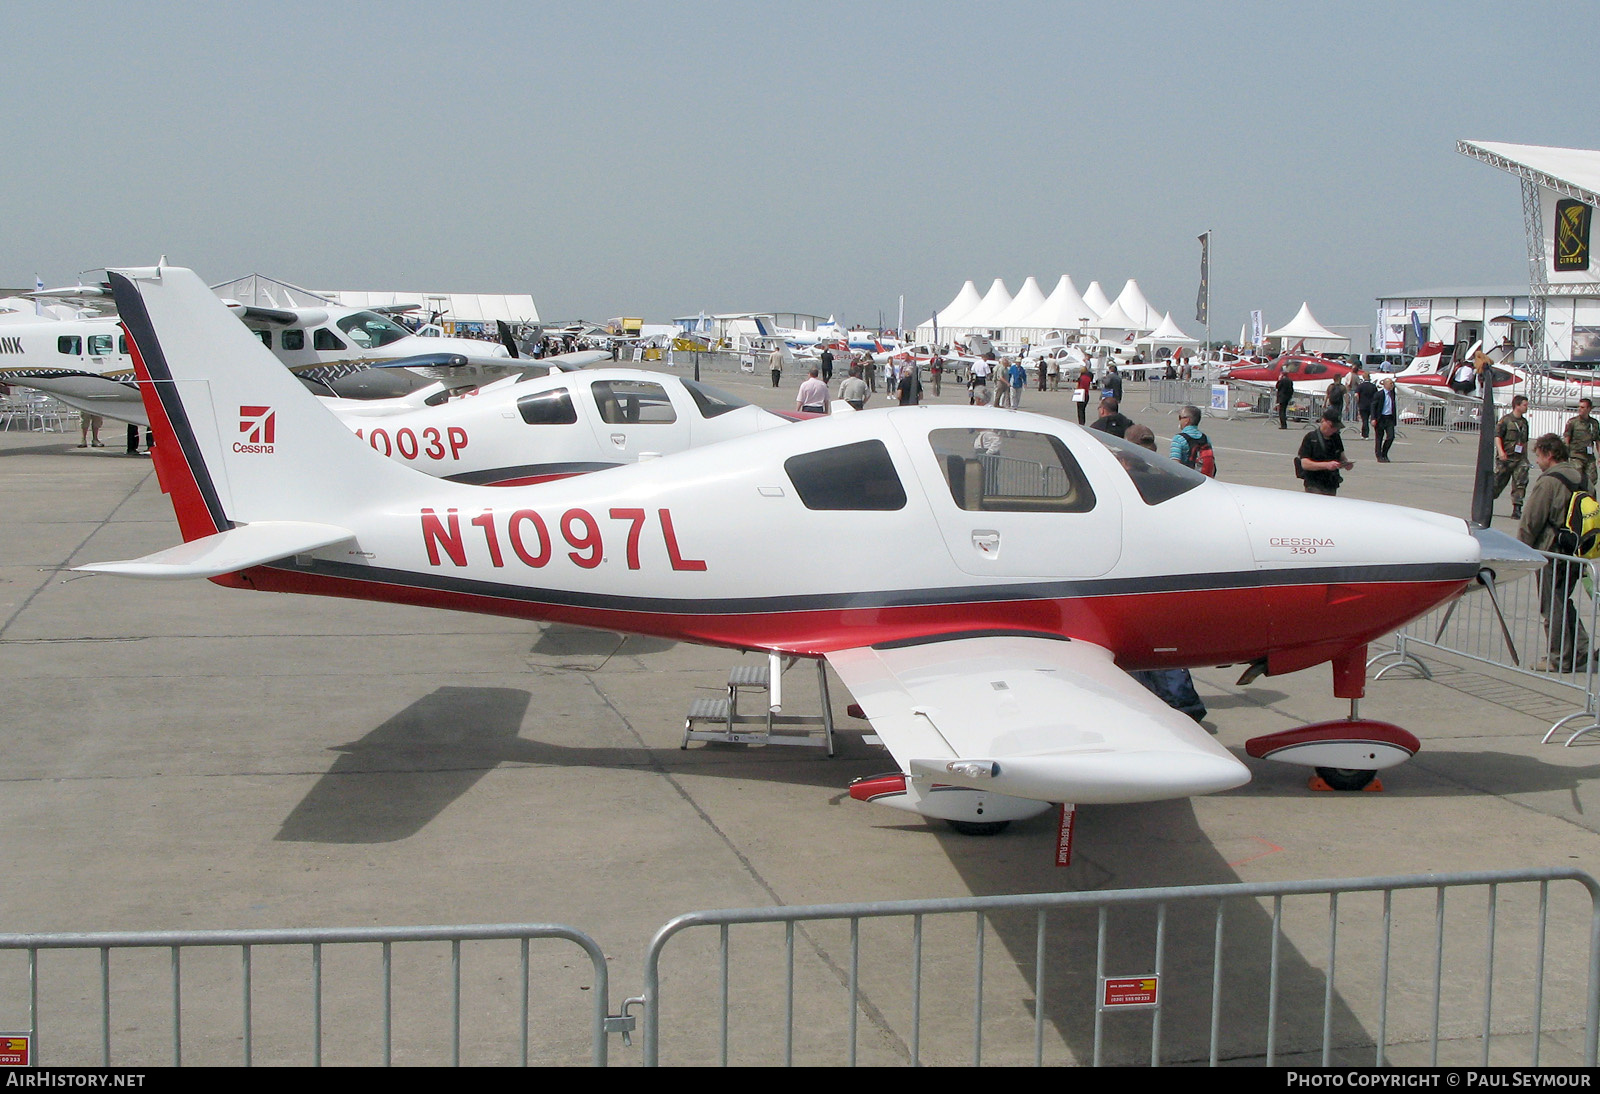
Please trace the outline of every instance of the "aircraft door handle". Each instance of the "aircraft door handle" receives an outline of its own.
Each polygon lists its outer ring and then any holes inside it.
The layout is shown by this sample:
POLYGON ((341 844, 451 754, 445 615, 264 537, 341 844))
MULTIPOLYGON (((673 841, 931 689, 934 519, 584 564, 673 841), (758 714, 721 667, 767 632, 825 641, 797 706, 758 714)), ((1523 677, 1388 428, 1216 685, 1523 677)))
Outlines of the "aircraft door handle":
POLYGON ((999 532, 994 530, 973 530, 971 534, 971 541, 974 548, 983 556, 989 558, 997 558, 1000 552, 1001 540, 999 532))

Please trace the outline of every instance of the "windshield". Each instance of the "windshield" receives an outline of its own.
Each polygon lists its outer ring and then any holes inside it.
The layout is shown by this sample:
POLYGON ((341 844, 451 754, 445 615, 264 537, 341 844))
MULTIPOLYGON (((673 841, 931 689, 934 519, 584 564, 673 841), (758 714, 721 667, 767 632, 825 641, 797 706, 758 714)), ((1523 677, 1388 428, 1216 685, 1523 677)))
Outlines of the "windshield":
POLYGON ((368 349, 384 346, 408 336, 408 332, 397 324, 375 312, 361 311, 338 320, 336 326, 361 348, 368 349))
POLYGON ((750 404, 735 396, 709 386, 685 379, 681 382, 693 399, 703 417, 712 418, 750 404))
POLYGON ((1149 505, 1156 505, 1186 492, 1208 481, 1206 476, 1172 459, 1102 431, 1086 430, 1087 434, 1106 446, 1129 475, 1144 502, 1149 505))

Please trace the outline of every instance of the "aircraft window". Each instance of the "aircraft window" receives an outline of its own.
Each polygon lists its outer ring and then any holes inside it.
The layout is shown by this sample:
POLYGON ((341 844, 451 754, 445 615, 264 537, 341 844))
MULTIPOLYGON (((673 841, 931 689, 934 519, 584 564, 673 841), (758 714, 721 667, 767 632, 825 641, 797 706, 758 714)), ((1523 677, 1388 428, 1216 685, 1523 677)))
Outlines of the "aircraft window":
POLYGON ((1094 507, 1096 497, 1076 461, 1060 439, 1046 434, 1003 429, 944 429, 930 431, 929 442, 937 456, 956 505, 967 511, 1087 512, 1094 507))
POLYGON ((125 333, 118 336, 118 352, 124 356, 128 355, 127 341, 125 333))
POLYGON ((408 336, 408 332, 397 324, 377 313, 369 311, 360 311, 337 321, 338 328, 346 333, 352 341, 362 348, 369 349, 384 346, 408 336))
POLYGON ((263 329, 254 331, 256 336, 266 348, 272 349, 272 331, 263 329))
POLYGON ((693 399, 703 417, 709 419, 750 404, 739 398, 712 387, 684 379, 683 384, 693 399))
POLYGON ((320 351, 328 350, 335 351, 346 349, 346 345, 328 328, 323 327, 315 329, 314 336, 314 349, 320 351))
POLYGON ((1130 476, 1143 501, 1149 505, 1156 505, 1193 489, 1208 480, 1199 471, 1186 467, 1177 461, 1102 431, 1088 430, 1088 434, 1107 447, 1130 476))
POLYGON ((1309 363, 1304 366, 1303 375, 1310 376, 1315 376, 1327 373, 1329 368, 1325 365, 1314 363, 1309 363))
POLYGON ((286 351, 297 350, 303 350, 305 345, 305 333, 303 329, 286 329, 282 332, 281 341, 281 348, 286 351))
POLYGON ((58 352, 63 354, 76 355, 81 355, 81 338, 77 336, 58 336, 58 352))
POLYGON ((555 425, 572 424, 577 421, 575 407, 568 390, 561 388, 527 395, 517 401, 517 407, 524 421, 532 425, 555 425))
POLYGON ((884 443, 874 439, 794 456, 785 461, 785 470, 803 504, 811 510, 899 510, 906 505, 906 494, 884 443))
POLYGON ((88 353, 92 356, 105 356, 111 354, 115 338, 110 334, 88 336, 88 353))
POLYGON ((664 424, 676 422, 676 415, 665 389, 657 384, 647 381, 596 381, 591 387, 602 421, 611 424, 664 424))

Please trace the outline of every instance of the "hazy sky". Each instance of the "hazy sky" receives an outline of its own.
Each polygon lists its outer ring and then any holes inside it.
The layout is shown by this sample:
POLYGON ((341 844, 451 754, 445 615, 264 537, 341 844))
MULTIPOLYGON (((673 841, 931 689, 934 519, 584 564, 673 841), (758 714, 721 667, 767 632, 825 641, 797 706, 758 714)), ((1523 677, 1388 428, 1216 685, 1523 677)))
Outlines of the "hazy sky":
POLYGON ((1128 276, 1193 334, 1199 232, 1213 228, 1213 332, 1233 336, 1251 307, 1282 324, 1304 298, 1326 324, 1370 324, 1378 293, 1443 286, 1527 283, 1517 181, 1453 151, 1457 137, 1600 148, 1593 109, 1600 7, 1592 3, 831 3, 228 3, 8 3, 0 9, 5 35, 0 284, 63 283, 92 266, 151 263, 162 253, 214 282, 257 271, 313 288, 531 292, 546 318, 768 309, 837 313, 846 321, 892 321, 902 293, 909 325, 948 303, 964 279, 1004 278, 1014 293, 1031 273, 1048 291, 1062 272, 1116 294, 1128 276))

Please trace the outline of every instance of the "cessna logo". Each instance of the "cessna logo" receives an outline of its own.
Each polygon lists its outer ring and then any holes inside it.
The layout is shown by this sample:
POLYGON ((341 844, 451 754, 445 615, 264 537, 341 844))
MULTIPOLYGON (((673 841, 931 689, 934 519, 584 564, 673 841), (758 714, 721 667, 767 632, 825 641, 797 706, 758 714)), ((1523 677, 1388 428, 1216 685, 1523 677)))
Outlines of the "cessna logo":
POLYGON ((244 440, 233 444, 233 451, 237 453, 272 453, 275 436, 275 412, 269 406, 239 406, 239 432, 244 436, 244 440))

